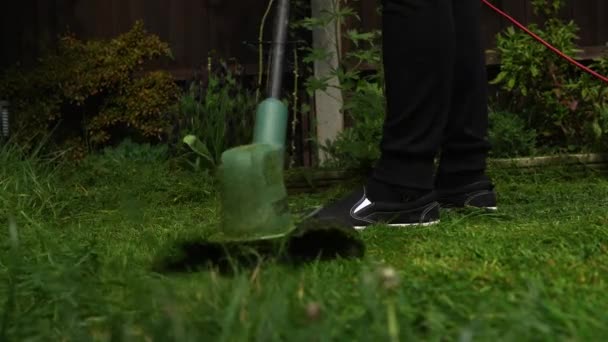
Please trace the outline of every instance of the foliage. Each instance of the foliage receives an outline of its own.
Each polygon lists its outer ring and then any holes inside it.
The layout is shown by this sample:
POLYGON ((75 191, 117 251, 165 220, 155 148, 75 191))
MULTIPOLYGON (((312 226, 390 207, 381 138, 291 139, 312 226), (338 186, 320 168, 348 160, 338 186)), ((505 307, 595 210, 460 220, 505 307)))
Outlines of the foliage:
POLYGON ((353 122, 351 127, 348 127, 341 131, 335 141, 327 144, 324 148, 329 155, 330 159, 326 166, 341 168, 367 170, 379 159, 380 155, 379 147, 382 136, 382 131, 384 120, 384 98, 381 86, 376 83, 371 83, 363 80, 351 95, 348 102, 344 106, 346 112, 350 114, 353 122))
MULTIPOLYGON (((511 27, 497 36, 497 43, 501 58, 501 71, 493 81, 509 93, 508 111, 522 113, 529 125, 539 132, 539 143, 544 145, 559 146, 568 150, 606 146, 608 129, 606 112, 608 107, 608 87, 573 66, 553 53, 524 33, 511 27)), ((556 17, 566 1, 560 0, 537 0, 533 2, 535 11, 548 17, 542 28, 538 25, 532 24, 529 28, 567 54, 573 56, 578 52, 576 45, 578 27, 573 21, 565 22, 556 17)), ((606 57, 592 64, 599 72, 606 72, 606 57)))
MULTIPOLYGON (((320 148, 328 154, 329 159, 325 165, 361 169, 367 169, 379 156, 379 143, 384 115, 384 83, 380 40, 381 34, 379 30, 374 30, 366 32, 355 29, 350 29, 335 39, 334 43, 341 47, 341 41, 347 41, 352 46, 346 54, 338 56, 339 66, 323 78, 317 78, 313 74, 307 78, 305 84, 308 94, 312 95, 316 92, 322 92, 333 86, 329 81, 335 78, 339 81, 339 85, 343 98, 342 114, 353 123, 351 127, 346 127, 339 135, 335 141, 316 141, 320 148), (370 72, 365 69, 375 70, 370 72)), ((348 21, 355 22, 359 19, 350 2, 334 1, 330 11, 323 12, 320 16, 312 18, 306 18, 296 23, 296 27, 312 30, 323 30, 329 25, 337 25, 341 26, 348 21)), ((324 62, 331 58, 330 52, 325 49, 308 47, 304 48, 305 52, 304 62, 311 65, 317 62, 324 62)))
POLYGON ((194 135, 187 135, 182 140, 196 155, 193 162, 188 160, 188 164, 196 171, 202 171, 206 172, 213 171, 219 166, 220 161, 215 159, 205 144, 198 139, 198 137, 194 135))
MULTIPOLYGON (((252 139, 254 118, 256 107, 255 94, 245 86, 240 74, 231 70, 225 62, 221 61, 218 66, 209 69, 209 77, 206 85, 194 82, 190 86, 189 91, 180 98, 179 105, 179 110, 182 121, 179 133, 184 137, 190 135, 198 137, 202 143, 205 159, 213 165, 219 164, 222 153, 229 148, 250 143, 252 139)), ((201 165, 202 160, 198 159, 197 165, 201 165)))
POLYGON ((535 130, 528 128, 526 121, 516 114, 508 112, 492 111, 489 116, 489 140, 492 147, 491 154, 494 157, 509 157, 532 156, 536 150, 536 142, 537 134, 535 130))
POLYGON ((0 80, 0 92, 11 100, 12 111, 16 118, 15 131, 21 143, 30 146, 39 135, 46 135, 51 129, 56 128, 55 142, 59 144, 71 141, 85 141, 94 147, 103 146, 129 133, 150 140, 158 140, 164 137, 171 122, 166 111, 177 97, 178 89, 171 76, 164 72, 143 73, 144 63, 159 58, 172 56, 169 47, 156 36, 147 33, 142 22, 137 22, 130 31, 110 40, 81 41, 70 35, 60 38, 56 51, 44 55, 36 65, 29 69, 17 66, 7 71, 0 80))
POLYGON ((0 222, 19 213, 26 212, 30 218, 40 218, 45 217, 51 219, 57 218, 65 207, 66 202, 59 198, 56 184, 58 180, 57 169, 52 160, 42 158, 33 153, 28 153, 12 142, 0 145, 0 222))
POLYGON ((111 159, 118 163, 129 161, 148 163, 167 161, 168 155, 168 146, 165 144, 152 145, 149 143, 138 143, 134 142, 129 138, 127 138, 115 147, 107 147, 103 149, 102 155, 106 158, 111 159))

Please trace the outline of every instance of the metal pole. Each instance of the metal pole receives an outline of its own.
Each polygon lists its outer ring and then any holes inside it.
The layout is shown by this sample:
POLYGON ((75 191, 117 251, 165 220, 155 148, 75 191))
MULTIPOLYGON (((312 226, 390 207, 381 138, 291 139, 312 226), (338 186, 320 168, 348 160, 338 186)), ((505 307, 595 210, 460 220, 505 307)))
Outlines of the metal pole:
POLYGON ((277 23, 272 44, 271 70, 268 94, 271 98, 280 99, 282 86, 282 81, 285 62, 285 54, 287 37, 289 20, 289 15, 290 7, 289 0, 279 0, 277 6, 275 19, 277 23))

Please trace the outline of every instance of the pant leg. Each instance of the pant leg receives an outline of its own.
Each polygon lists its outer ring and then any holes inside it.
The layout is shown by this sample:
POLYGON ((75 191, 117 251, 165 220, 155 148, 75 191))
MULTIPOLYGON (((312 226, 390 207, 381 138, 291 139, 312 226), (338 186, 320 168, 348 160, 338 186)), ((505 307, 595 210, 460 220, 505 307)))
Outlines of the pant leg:
POLYGON ((384 0, 382 18, 384 67, 386 87, 386 102, 387 108, 381 144, 381 156, 373 172, 373 177, 386 183, 421 189, 432 189, 434 180, 434 159, 439 152, 450 106, 455 43, 452 10, 452 0, 384 0))
POLYGON ((481 5, 480 0, 453 0, 453 10, 456 45, 455 63, 452 96, 444 138, 441 149, 441 155, 438 173, 438 182, 442 183, 442 178, 449 179, 451 174, 460 173, 479 175, 483 174, 486 166, 486 157, 490 148, 487 138, 488 123, 487 80, 484 55, 481 43, 481 31, 480 27, 481 5))

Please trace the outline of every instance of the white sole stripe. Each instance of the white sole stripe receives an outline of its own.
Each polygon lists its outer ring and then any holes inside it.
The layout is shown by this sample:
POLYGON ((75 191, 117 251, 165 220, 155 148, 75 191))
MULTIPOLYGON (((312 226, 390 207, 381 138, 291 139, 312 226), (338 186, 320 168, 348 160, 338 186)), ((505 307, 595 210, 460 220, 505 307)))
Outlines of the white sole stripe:
POLYGON ((365 197, 364 197, 363 201, 351 212, 355 215, 360 211, 371 204, 373 203, 370 200, 365 197))
MULTIPOLYGON (((429 226, 440 223, 439 219, 438 221, 433 221, 421 223, 411 223, 391 224, 383 224, 383 225, 395 228, 409 227, 416 226, 429 226)), ((355 231, 356 230, 363 230, 370 227, 371 226, 354 226, 355 231)), ((380 224, 382 223, 377 223, 380 224)))

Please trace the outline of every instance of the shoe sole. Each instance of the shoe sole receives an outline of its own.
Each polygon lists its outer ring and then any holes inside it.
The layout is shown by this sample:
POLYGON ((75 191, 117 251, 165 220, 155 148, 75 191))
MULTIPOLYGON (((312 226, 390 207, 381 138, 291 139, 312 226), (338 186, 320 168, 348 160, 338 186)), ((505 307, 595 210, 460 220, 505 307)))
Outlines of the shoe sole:
POLYGON ((444 210, 449 210, 468 209, 476 209, 492 211, 497 211, 498 209, 498 207, 486 207, 466 206, 463 207, 459 206, 441 206, 440 208, 444 210))
MULTIPOLYGON (((440 220, 435 220, 437 221, 433 221, 421 223, 410 223, 390 224, 385 224, 383 225, 388 226, 394 228, 403 228, 407 227, 420 226, 424 227, 434 225, 440 223, 440 220)), ((371 225, 367 226, 354 226, 355 231, 356 230, 364 230, 370 227, 371 225)))

